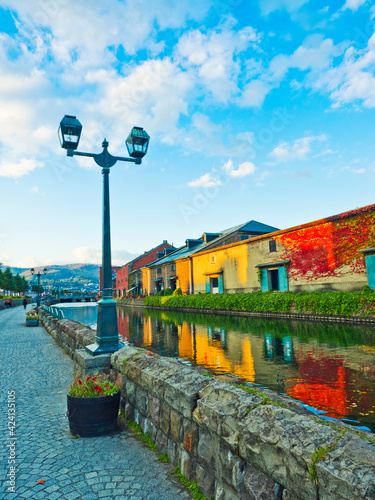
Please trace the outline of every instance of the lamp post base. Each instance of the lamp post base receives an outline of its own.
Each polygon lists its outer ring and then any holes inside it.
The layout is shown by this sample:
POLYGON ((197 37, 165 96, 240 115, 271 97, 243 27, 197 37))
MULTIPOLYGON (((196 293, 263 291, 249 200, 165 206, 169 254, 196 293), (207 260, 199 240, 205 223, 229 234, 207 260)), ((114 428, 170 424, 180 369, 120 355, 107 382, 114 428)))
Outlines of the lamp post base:
POLYGON ((124 347, 124 345, 119 343, 119 339, 118 337, 114 339, 113 338, 113 342, 100 343, 96 342, 85 347, 86 352, 92 355, 93 356, 98 356, 104 354, 112 354, 116 352, 123 347, 124 347))
POLYGON ((122 348, 123 346, 119 341, 120 339, 118 334, 116 304, 118 303, 112 298, 104 298, 98 302, 98 310, 97 333, 95 338, 96 342, 90 345, 85 348, 87 352, 94 356, 102 354, 111 354, 122 348))

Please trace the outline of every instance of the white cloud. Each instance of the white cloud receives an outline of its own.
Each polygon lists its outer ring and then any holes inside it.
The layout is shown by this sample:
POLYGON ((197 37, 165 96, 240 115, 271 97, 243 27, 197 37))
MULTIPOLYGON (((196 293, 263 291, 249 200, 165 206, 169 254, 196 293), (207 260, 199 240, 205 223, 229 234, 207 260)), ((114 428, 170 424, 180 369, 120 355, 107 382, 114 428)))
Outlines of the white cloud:
POLYGON ((357 169, 350 167, 343 167, 343 170, 346 170, 353 173, 358 174, 362 174, 366 173, 366 169, 365 168, 361 168, 357 169))
POLYGON ((91 81, 96 83, 101 97, 98 101, 86 105, 86 112, 91 116, 99 115, 102 119, 87 124, 85 133, 88 138, 97 136, 104 123, 108 122, 111 132, 111 147, 122 144, 125 138, 124 134, 128 133, 133 125, 142 123, 148 132, 153 135, 158 134, 161 139, 169 144, 173 144, 175 137, 179 135, 177 129, 177 124, 181 114, 187 114, 187 95, 192 86, 189 76, 168 58, 162 60, 149 60, 131 69, 126 77, 115 75, 113 71, 90 74, 91 81))
POLYGON ((335 45, 331 39, 325 39, 321 34, 315 34, 307 37, 301 46, 296 49, 290 56, 284 54, 280 54, 274 57, 270 64, 268 72, 268 77, 270 81, 278 82, 284 78, 289 69, 294 68, 304 71, 320 72, 331 65, 334 58, 339 56, 343 53, 346 43, 335 45))
POLYGON ((227 103, 239 92, 238 85, 238 79, 241 68, 237 55, 251 47, 256 48, 261 37, 254 29, 249 26, 237 32, 225 25, 220 31, 211 30, 206 33, 196 30, 190 31, 181 37, 177 46, 177 53, 176 58, 183 68, 187 69, 199 85, 204 85, 214 98, 220 102, 227 103))
MULTIPOLYGON (((303 72, 307 72, 306 85, 310 85, 310 80, 314 80, 324 71, 329 68, 335 58, 341 55, 345 49, 346 43, 335 45, 331 39, 325 39, 321 34, 315 34, 307 37, 301 46, 296 49, 291 55, 280 54, 274 57, 271 61, 268 68, 261 68, 256 65, 256 70, 259 76, 251 80, 244 86, 243 91, 237 102, 239 106, 246 107, 261 107, 266 97, 273 89, 278 87, 280 83, 286 76, 290 69, 297 69, 303 72)), ((297 79, 293 79, 290 83, 291 87, 298 90, 303 86, 297 79)))
POLYGON ((188 182, 188 186, 193 188, 208 187, 219 186, 222 184, 220 180, 214 178, 211 174, 207 173, 198 178, 198 179, 188 182))
POLYGON ((299 159, 301 160, 306 158, 311 151, 311 146, 313 142, 318 141, 323 141, 327 138, 323 135, 318 136, 314 136, 310 135, 296 140, 292 143, 281 142, 277 147, 272 150, 269 154, 277 162, 284 162, 293 161, 299 159))
POLYGON ((333 154, 339 154, 339 151, 337 150, 333 150, 329 148, 324 151, 320 153, 313 156, 315 158, 317 158, 333 154))
POLYGON ((28 268, 32 268, 41 265, 35 258, 31 257, 26 257, 17 262, 17 266, 15 267, 28 268))
POLYGON ((6 7, 16 12, 24 27, 24 31, 28 31, 34 39, 37 34, 41 34, 55 60, 69 70, 71 75, 77 75, 86 68, 107 67, 115 57, 114 53, 120 45, 129 54, 134 54, 139 49, 147 45, 149 51, 160 51, 164 46, 154 42, 153 37, 156 33, 156 25, 162 29, 181 27, 189 20, 200 20, 205 14, 210 6, 209 0, 193 0, 176 4, 172 10, 167 0, 155 0, 146 4, 137 0, 114 0, 107 4, 97 0, 91 0, 89 5, 85 0, 56 0, 52 2, 41 2, 37 0, 7 0, 6 7))
POLYGON ((35 168, 43 166, 43 164, 33 159, 22 158, 18 163, 12 163, 4 161, 0 162, 0 176, 8 177, 13 178, 18 178, 33 171, 35 168))
POLYGON ((240 98, 238 100, 238 104, 243 107, 260 107, 262 106, 266 96, 272 88, 270 84, 261 80, 251 80, 245 87, 240 98))
MULTIPOLYGON (((100 248, 86 247, 78 247, 71 252, 75 259, 75 263, 89 263, 101 265, 102 256, 102 252, 100 248)), ((138 254, 134 254, 129 252, 125 250, 120 250, 112 249, 112 265, 123 265, 138 256, 138 254)))
POLYGON ((223 166, 222 168, 230 178, 241 178, 254 174, 256 168, 254 164, 250 162, 244 162, 240 164, 237 168, 235 168, 231 159, 229 159, 223 166))
POLYGON ((349 9, 353 11, 355 11, 357 10, 369 0, 346 0, 346 2, 342 9, 343 10, 349 9))

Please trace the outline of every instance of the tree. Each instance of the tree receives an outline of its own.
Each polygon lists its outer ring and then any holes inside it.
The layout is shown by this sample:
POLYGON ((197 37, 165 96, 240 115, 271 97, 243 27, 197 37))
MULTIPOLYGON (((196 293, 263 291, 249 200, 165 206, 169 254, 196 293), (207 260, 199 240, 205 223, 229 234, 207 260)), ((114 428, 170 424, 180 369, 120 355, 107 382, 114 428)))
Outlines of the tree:
POLYGON ((5 290, 5 280, 4 273, 0 268, 0 289, 5 290))
POLYGON ((14 291, 18 293, 21 293, 22 291, 22 287, 23 283, 22 278, 19 274, 18 272, 17 274, 14 278, 14 291))
POLYGON ((4 272, 5 285, 5 289, 9 292, 10 291, 14 291, 15 287, 15 282, 14 277, 9 267, 8 266, 4 272))
POLYGON ((22 276, 22 292, 26 293, 29 289, 29 284, 24 276, 23 278, 22 276))
MULTIPOLYGON (((38 293, 38 285, 33 283, 31 291, 32 290, 34 292, 38 293)), ((43 289, 42 285, 39 285, 39 293, 43 293, 43 289)))

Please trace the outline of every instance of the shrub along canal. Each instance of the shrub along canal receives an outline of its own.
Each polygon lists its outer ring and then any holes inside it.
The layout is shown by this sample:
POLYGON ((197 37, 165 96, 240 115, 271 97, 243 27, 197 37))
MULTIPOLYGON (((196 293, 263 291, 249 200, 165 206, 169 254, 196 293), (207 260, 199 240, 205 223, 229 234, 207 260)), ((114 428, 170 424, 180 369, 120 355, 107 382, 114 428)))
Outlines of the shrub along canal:
MULTIPOLYGON (((118 306, 118 324, 120 336, 132 345, 143 347, 165 356, 177 357, 187 364, 203 366, 214 374, 234 375, 244 380, 247 384, 271 388, 287 398, 297 400, 326 419, 341 419, 356 426, 369 428, 375 433, 375 327, 347 324, 318 323, 275 319, 264 319, 189 313, 118 306)), ((87 311, 87 304, 77 305, 66 304, 62 306, 65 317, 92 326, 96 323, 96 308, 91 306, 87 311)))

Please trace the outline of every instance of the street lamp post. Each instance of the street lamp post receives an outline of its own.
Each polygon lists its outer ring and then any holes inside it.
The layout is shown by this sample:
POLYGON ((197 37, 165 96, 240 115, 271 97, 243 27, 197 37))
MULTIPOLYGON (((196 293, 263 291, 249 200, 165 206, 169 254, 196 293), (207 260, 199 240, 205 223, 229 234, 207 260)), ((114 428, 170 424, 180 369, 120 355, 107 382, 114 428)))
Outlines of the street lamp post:
POLYGON ((112 353, 121 348, 119 341, 116 310, 116 302, 112 296, 112 273, 111 252, 110 219, 109 175, 111 167, 118 161, 134 162, 139 165, 147 151, 150 138, 143 128, 134 127, 125 141, 130 158, 113 156, 108 152, 108 143, 105 138, 102 144, 103 150, 100 154, 87 153, 76 151, 82 130, 82 126, 75 116, 65 115, 60 123, 59 132, 61 147, 67 150, 67 156, 82 156, 91 157, 102 168, 103 180, 103 207, 102 230, 102 298, 98 303, 98 311, 96 343, 86 346, 86 350, 93 355, 112 353))
POLYGON ((44 268, 42 273, 38 272, 39 273, 35 273, 34 267, 33 269, 32 267, 30 271, 32 276, 36 276, 37 277, 38 285, 37 283, 38 288, 37 295, 37 307, 41 306, 40 305, 40 280, 41 276, 47 274, 47 270, 48 269, 44 268))

